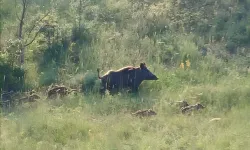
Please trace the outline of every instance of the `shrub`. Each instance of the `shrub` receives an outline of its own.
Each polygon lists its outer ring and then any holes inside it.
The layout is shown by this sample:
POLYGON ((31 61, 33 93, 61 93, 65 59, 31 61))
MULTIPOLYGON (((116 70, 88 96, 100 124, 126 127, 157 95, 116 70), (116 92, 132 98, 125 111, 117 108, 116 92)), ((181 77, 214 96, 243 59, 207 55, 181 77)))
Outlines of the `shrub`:
POLYGON ((84 75, 82 85, 82 91, 86 94, 90 93, 91 92, 97 92, 98 86, 97 73, 95 73, 91 71, 87 71, 84 75))
POLYGON ((225 46, 226 49, 229 53, 234 54, 236 53, 236 50, 237 46, 235 42, 229 41, 228 41, 225 46))
POLYGON ((18 67, 12 67, 8 64, 0 62, 0 71, 1 69, 0 76, 0 92, 5 91, 19 91, 23 89, 24 85, 24 74, 25 74, 24 70, 18 67))

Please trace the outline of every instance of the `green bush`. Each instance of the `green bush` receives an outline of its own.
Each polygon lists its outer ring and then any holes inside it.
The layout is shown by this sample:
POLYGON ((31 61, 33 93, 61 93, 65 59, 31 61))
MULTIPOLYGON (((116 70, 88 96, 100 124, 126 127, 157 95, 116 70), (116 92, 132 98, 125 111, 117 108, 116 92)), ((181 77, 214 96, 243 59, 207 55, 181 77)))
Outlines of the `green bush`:
POLYGON ((23 89, 24 87, 24 77, 25 71, 22 69, 18 67, 12 67, 8 64, 0 62, 0 71, 1 69, 0 76, 0 92, 3 91, 19 91, 23 89))
POLYGON ((97 73, 95 73, 92 71, 87 71, 84 75, 82 83, 82 91, 86 94, 88 94, 93 92, 97 92, 100 90, 97 88, 101 87, 97 85, 99 84, 100 86, 100 82, 97 81, 99 81, 97 77, 97 73))
POLYGON ((72 29, 72 33, 71 42, 74 42, 80 44, 86 44, 86 45, 92 42, 92 38, 93 38, 89 30, 87 28, 86 29, 84 25, 79 26, 81 27, 77 26, 74 26, 72 29))
POLYGON ((58 71, 57 73, 58 69, 55 67, 50 67, 52 68, 43 69, 43 73, 42 71, 39 78, 39 85, 44 86, 44 85, 47 86, 53 84, 51 83, 56 83, 58 79, 58 71))
POLYGON ((235 42, 231 41, 227 41, 226 45, 225 46, 226 49, 229 53, 234 54, 236 53, 237 45, 235 42))

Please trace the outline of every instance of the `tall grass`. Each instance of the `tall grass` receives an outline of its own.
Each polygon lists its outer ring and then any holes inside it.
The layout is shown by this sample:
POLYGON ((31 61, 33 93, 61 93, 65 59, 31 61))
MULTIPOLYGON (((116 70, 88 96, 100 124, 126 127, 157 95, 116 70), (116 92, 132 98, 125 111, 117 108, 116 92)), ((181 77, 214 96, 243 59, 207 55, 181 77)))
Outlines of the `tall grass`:
MULTIPOLYGON (((241 96, 245 98, 229 97, 233 94, 217 90, 213 91, 207 87, 203 87, 203 94, 200 101, 205 103, 204 99, 208 100, 213 100, 212 98, 218 98, 216 104, 211 105, 207 104, 207 109, 200 113, 196 113, 192 116, 181 115, 175 108, 169 105, 171 95, 176 93, 165 95, 166 91, 159 94, 158 99, 150 100, 146 100, 147 94, 143 95, 145 101, 127 97, 116 96, 98 100, 98 96, 80 97, 69 97, 62 100, 57 100, 50 102, 42 101, 34 106, 23 106, 22 111, 1 118, 1 148, 4 149, 247 149, 249 145, 249 138, 247 133, 249 133, 248 120, 249 107, 246 105, 236 105, 246 103, 247 96, 241 96), (150 108, 151 106, 158 112, 157 116, 150 118, 141 119, 131 116, 130 113, 139 108, 150 108), (231 110, 224 114, 223 104, 227 110, 230 100, 238 101, 234 105, 231 110), (218 122, 208 122, 215 117, 220 117, 223 119, 218 122), (214 95, 212 97, 208 94, 214 95)), ((190 102, 195 102, 195 100, 191 100, 191 96, 190 92, 181 91, 190 102)), ((219 88, 225 91, 227 88, 219 88)), ((194 90, 194 88, 188 88, 194 90)))

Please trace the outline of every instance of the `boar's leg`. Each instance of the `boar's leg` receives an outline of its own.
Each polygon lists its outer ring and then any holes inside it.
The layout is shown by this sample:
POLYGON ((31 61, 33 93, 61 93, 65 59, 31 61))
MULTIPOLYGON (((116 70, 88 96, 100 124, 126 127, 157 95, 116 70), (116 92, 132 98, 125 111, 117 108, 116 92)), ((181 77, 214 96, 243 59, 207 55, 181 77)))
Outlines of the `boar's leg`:
POLYGON ((131 88, 131 92, 133 93, 137 93, 139 89, 138 87, 134 86, 131 88))

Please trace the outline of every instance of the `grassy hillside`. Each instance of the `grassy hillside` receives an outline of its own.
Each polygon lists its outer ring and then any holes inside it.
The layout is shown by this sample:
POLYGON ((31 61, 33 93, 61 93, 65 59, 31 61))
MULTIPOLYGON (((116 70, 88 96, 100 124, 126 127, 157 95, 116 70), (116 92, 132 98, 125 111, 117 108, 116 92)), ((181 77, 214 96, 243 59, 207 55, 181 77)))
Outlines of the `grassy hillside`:
POLYGON ((97 0, 40 0, 28 1, 24 22, 22 37, 18 36, 23 5, 22 0, 16 1, 0 0, 0 92, 10 91, 21 92, 35 89, 41 97, 36 103, 26 103, 8 108, 1 108, 0 127, 0 149, 87 149, 99 149, 104 150, 119 149, 152 149, 163 150, 167 149, 194 150, 229 149, 246 150, 250 145, 250 137, 249 116, 250 77, 248 67, 250 63, 248 42, 250 38, 249 25, 249 0, 232 1, 224 0, 220 1, 210 0, 182 0, 178 1, 170 0, 97 0), (113 96, 107 95, 102 99, 97 91, 99 82, 96 69, 101 68, 103 74, 110 69, 118 69, 127 65, 138 66, 141 62, 145 62, 150 70, 160 78, 156 81, 145 81, 140 85, 139 94, 127 94, 123 93, 113 96), (45 90, 53 83, 62 84, 75 88, 83 88, 86 93, 71 94, 63 98, 47 100, 45 90), (192 115, 183 115, 180 110, 170 103, 185 99, 191 104, 200 103, 207 107, 203 111, 196 112, 192 115), (140 109, 150 108, 157 112, 155 116, 140 119, 130 114, 140 109), (24 64, 20 63, 21 50, 24 50, 24 64), (213 118, 221 118, 221 121, 208 122, 213 118))

